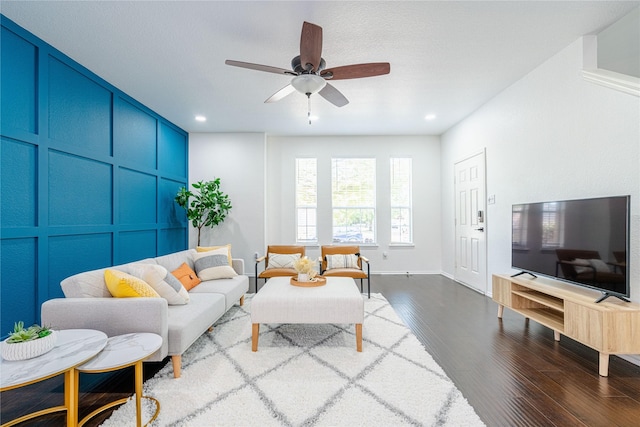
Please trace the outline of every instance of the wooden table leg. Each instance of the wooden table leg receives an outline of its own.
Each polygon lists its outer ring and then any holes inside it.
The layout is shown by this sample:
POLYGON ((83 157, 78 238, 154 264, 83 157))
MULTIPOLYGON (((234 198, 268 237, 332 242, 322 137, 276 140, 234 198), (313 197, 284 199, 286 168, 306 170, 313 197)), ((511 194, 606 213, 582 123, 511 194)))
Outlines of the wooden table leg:
POLYGON ((599 375, 605 377, 609 376, 608 375, 609 357, 610 359, 609 354, 601 353, 599 353, 599 375))
POLYGON ((554 330, 554 340, 556 341, 560 341, 560 332, 554 330))
POLYGON ((498 305, 498 311, 497 316, 498 318, 502 318, 503 317, 504 307, 503 305, 498 305))
POLYGON ((258 346, 259 330, 260 324, 258 323, 253 323, 252 326, 252 351, 256 353, 258 346))
POLYGON ((135 365, 135 382, 136 416, 136 427, 142 427, 142 414, 141 401, 142 395, 143 373, 143 368, 142 361, 138 361, 135 365))
POLYGON ((67 413, 67 427, 73 427, 77 426, 78 416, 78 409, 79 383, 78 379, 79 375, 75 368, 71 368, 64 373, 64 383, 65 405, 67 413))
POLYGON ((362 324, 357 324, 355 325, 356 331, 356 340, 357 350, 358 352, 362 352, 362 324))

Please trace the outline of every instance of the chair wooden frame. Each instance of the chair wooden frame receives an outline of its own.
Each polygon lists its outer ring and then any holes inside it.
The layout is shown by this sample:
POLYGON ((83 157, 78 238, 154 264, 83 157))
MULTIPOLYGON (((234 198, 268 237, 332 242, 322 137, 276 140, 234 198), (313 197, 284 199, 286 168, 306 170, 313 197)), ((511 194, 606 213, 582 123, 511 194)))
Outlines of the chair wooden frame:
POLYGON ((321 247, 320 270, 321 275, 325 277, 350 277, 354 279, 360 279, 361 291, 363 293, 363 279, 367 279, 368 291, 368 298, 370 298, 370 267, 369 260, 360 254, 360 248, 356 245, 327 245, 321 247), (327 255, 349 255, 352 254, 358 256, 358 268, 343 268, 327 270, 327 255), (363 263, 366 263, 367 272, 364 272, 363 263))
POLYGON ((300 245, 271 245, 267 247, 266 255, 257 258, 255 264, 255 292, 258 293, 258 278, 264 279, 265 283, 270 277, 297 276, 298 273, 293 268, 289 269, 268 269, 269 261, 269 253, 284 254, 300 254, 303 258, 305 255, 305 247, 300 245), (265 262, 264 270, 258 275, 258 264, 263 261, 265 262))

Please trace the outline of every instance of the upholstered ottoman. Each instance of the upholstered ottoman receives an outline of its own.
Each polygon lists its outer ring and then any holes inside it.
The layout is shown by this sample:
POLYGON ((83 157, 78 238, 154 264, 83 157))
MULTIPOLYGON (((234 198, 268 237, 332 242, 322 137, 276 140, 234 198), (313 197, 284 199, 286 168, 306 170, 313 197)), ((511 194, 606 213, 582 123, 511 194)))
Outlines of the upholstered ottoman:
POLYGON ((338 277, 328 277, 326 285, 315 287, 298 287, 290 284, 290 277, 276 277, 269 279, 266 283, 254 297, 251 303, 252 343, 252 351, 257 351, 260 323, 294 323, 299 324, 340 323, 355 324, 356 338, 356 347, 358 352, 362 352, 362 325, 364 317, 364 300, 357 286, 352 278, 338 277))

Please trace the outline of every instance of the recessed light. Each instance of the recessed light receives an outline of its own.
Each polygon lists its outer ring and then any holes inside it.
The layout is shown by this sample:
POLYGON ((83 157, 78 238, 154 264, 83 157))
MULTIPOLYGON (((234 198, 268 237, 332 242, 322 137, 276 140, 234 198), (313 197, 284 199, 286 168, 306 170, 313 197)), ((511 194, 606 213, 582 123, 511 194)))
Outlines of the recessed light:
POLYGON ((196 121, 201 122, 206 122, 206 120, 207 120, 205 116, 200 115, 196 115, 195 118, 196 121))
POLYGON ((436 115, 434 114, 429 114, 425 116, 425 120, 432 120, 436 118, 436 115))

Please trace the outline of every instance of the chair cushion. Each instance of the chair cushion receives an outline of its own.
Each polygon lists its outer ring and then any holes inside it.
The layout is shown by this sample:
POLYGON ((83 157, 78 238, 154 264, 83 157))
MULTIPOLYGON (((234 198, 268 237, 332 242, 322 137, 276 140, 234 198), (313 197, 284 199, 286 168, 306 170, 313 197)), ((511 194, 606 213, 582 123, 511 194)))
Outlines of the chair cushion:
POLYGON ((298 274, 294 269, 280 268, 274 268, 270 269, 267 269, 259 273, 258 278, 268 278, 286 276, 297 276, 298 274))
POLYGON ((358 262, 358 256, 354 254, 336 254, 334 255, 326 255, 327 266, 327 270, 330 270, 338 268, 355 268, 359 269, 358 262))
POLYGON ((362 279, 367 278, 367 274, 363 271, 359 269, 341 268, 329 270, 324 271, 322 275, 326 277, 348 277, 356 279, 357 277, 362 279))
POLYGON ((268 253, 268 264, 266 269, 293 269, 295 261, 301 258, 301 253, 292 254, 288 254, 268 253))

